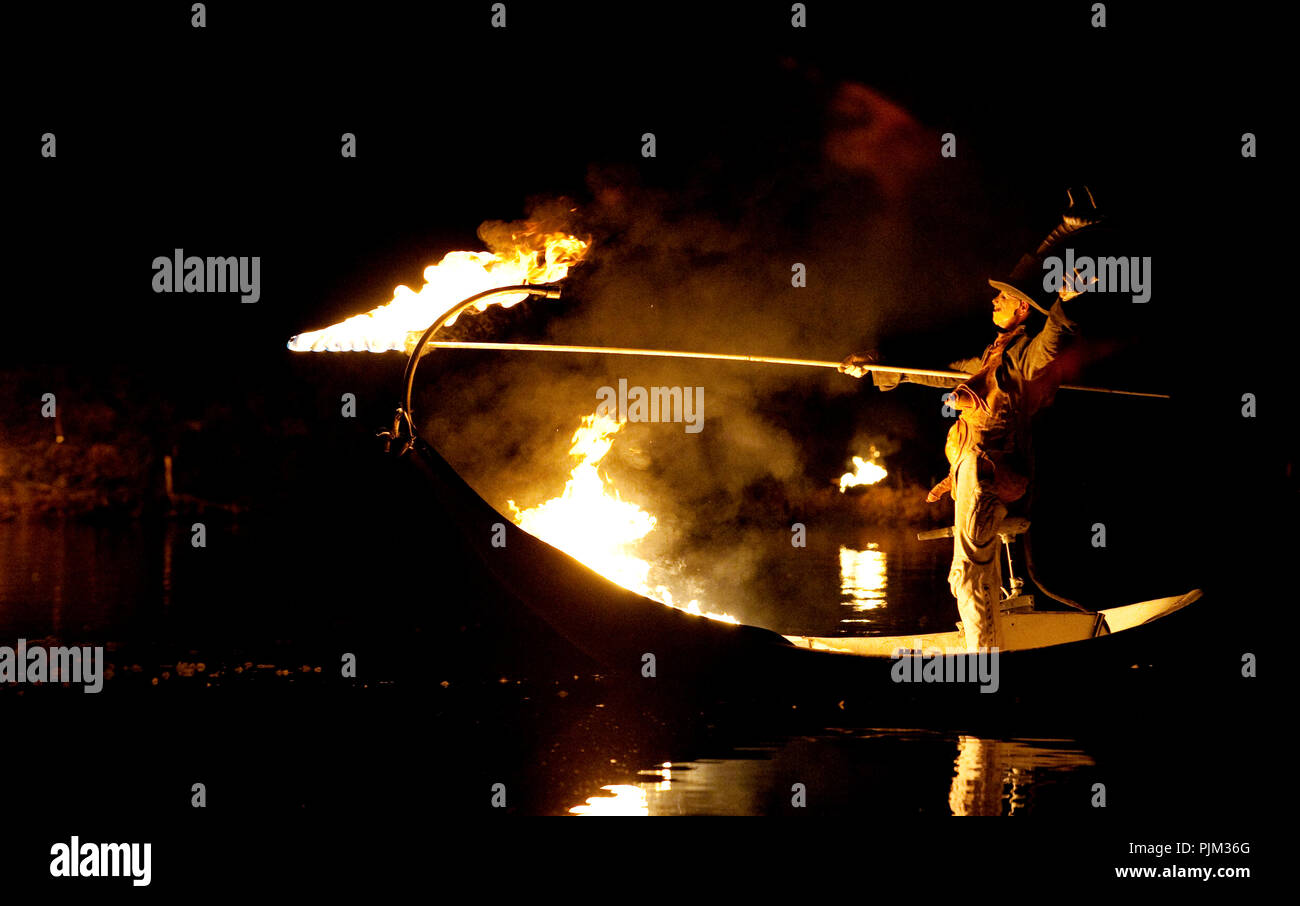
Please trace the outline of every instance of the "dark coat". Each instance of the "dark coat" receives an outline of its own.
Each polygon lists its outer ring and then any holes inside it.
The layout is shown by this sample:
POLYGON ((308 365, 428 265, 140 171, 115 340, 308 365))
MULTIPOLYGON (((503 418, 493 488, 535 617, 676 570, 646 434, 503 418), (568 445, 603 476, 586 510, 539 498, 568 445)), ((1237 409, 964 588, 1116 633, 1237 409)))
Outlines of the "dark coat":
POLYGON ((944 449, 951 466, 970 450, 976 453, 993 482, 994 491, 1007 504, 1023 496, 1032 473, 1032 450, 1030 422, 1035 413, 1051 402, 1060 383, 1053 364, 1078 334, 1077 322, 1066 314, 1064 302, 1055 302, 1043 326, 1032 338, 1027 335, 1024 324, 1000 333, 979 358, 962 359, 950 364, 951 369, 973 375, 966 380, 873 372, 873 382, 884 391, 894 388, 901 380, 933 386, 954 388, 951 404, 959 414, 949 433, 944 449))

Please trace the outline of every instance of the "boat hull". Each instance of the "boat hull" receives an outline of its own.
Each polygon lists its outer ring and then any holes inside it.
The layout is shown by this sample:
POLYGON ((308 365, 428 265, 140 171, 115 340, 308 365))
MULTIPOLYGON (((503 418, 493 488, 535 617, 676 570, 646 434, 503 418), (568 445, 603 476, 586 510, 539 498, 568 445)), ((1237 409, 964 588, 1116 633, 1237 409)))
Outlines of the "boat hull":
POLYGON ((566 554, 523 531, 484 501, 429 444, 417 438, 411 452, 401 458, 419 476, 414 491, 460 526, 463 545, 509 595, 539 615, 562 636, 615 674, 641 679, 748 694, 828 697, 838 703, 888 697, 905 701, 946 699, 980 703, 1018 701, 1050 689, 1055 696, 1074 689, 1085 697, 1095 692, 1102 676, 1123 677, 1149 663, 1162 649, 1156 641, 1178 612, 1200 597, 1200 591, 1107 610, 1101 614, 1043 613, 1009 615, 1012 636, 1021 646, 998 654, 996 683, 982 680, 978 655, 958 652, 958 633, 888 639, 787 637, 759 627, 722 622, 677 610, 618 586, 566 554), (919 664, 899 664, 909 658, 933 659, 935 649, 949 649, 931 675, 973 677, 964 682, 931 681, 919 664))

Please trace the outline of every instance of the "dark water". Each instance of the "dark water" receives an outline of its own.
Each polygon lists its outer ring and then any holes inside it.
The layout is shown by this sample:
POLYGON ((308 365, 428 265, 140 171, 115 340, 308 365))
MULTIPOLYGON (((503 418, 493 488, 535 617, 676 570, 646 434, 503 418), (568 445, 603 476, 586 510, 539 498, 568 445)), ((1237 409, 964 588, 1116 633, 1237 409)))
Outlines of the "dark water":
MULTIPOLYGON (((354 537, 337 539, 351 550, 344 559, 331 561, 303 528, 243 527, 236 523, 204 520, 210 540, 203 551, 193 547, 189 519, 179 518, 151 526, 131 523, 109 527, 28 521, 0 523, 0 630, 36 637, 82 637, 120 643, 155 638, 169 630, 229 628, 256 606, 256 622, 294 616, 295 605, 266 592, 287 587, 312 596, 333 586, 341 599, 343 586, 328 581, 374 577, 375 564, 354 537)), ((944 580, 952 542, 917 542, 904 532, 868 532, 815 540, 806 548, 794 549, 778 534, 763 547, 753 548, 756 575, 768 591, 764 597, 780 601, 780 613, 771 619, 756 596, 700 595, 704 609, 726 609, 744 622, 761 623, 782 632, 822 635, 899 634, 940 625, 948 629, 958 616, 944 580)), ((320 614, 328 618, 339 601, 322 600, 320 614)), ((689 579, 692 565, 688 560, 677 569, 689 579)))
MULTIPOLYGON (((313 802, 324 770, 333 778, 329 796, 362 807, 346 772, 391 768, 385 752, 418 750, 409 717, 418 713, 421 731, 443 740, 438 756, 468 778, 461 808, 474 815, 486 802, 469 791, 509 779, 512 811, 537 814, 783 814, 802 808, 821 814, 848 814, 871 808, 907 815, 1087 815, 1098 776, 1144 791, 1127 803, 1130 810, 1174 794, 1141 778, 1146 756, 1117 756, 1102 742, 1022 731, 867 727, 855 716, 733 715, 640 702, 509 608, 493 610, 484 590, 443 595, 427 584, 424 598, 387 594, 380 563, 399 561, 390 537, 362 526, 236 525, 208 519, 207 548, 195 549, 186 519, 157 524, 106 527, 18 522, 0 525, 0 637, 108 644, 114 672, 102 698, 108 710, 131 695, 131 707, 184 708, 216 689, 235 688, 255 704, 231 720, 239 728, 258 726, 271 737, 289 732, 281 714, 298 712, 297 721, 281 744, 309 748, 330 738, 337 713, 400 713, 400 722, 377 722, 366 735, 366 754, 315 768, 277 756, 275 788, 253 797, 260 808, 313 802), (361 681, 337 680, 339 651, 361 652, 361 681)), ((888 532, 814 547, 808 556, 790 558, 776 545, 762 556, 799 566, 788 587, 806 589, 794 612, 818 615, 804 632, 889 632, 955 620, 951 600, 939 594, 949 553, 946 542, 925 546, 888 532)), ((157 739, 146 735, 124 763, 138 767, 155 759, 157 739)))
POLYGON ((918 731, 845 729, 737 749, 728 756, 665 763, 639 771, 636 783, 609 784, 567 811, 584 815, 738 815, 794 813, 797 808, 809 808, 807 797, 835 796, 834 804, 821 803, 816 811, 851 811, 868 806, 910 815, 999 816, 1049 812, 1087 814, 1090 781, 1097 776, 1095 759, 1072 740, 999 739, 918 731), (803 784, 805 796, 801 806, 795 784, 803 784))

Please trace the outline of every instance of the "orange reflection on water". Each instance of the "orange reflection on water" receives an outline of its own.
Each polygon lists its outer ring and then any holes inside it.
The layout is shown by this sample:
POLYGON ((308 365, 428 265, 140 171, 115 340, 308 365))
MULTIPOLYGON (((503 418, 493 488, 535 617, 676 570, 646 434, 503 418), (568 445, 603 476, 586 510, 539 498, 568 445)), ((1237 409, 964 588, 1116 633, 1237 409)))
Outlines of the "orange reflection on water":
POLYGON ((638 786, 623 784, 605 786, 600 789, 612 792, 612 796, 596 796, 588 797, 585 804, 576 806, 570 809, 570 813, 587 816, 648 816, 649 812, 644 785, 638 786))
MULTIPOLYGON (((1030 744, 1025 741, 988 739, 962 735, 958 740, 958 750, 949 795, 949 806, 954 816, 988 816, 1013 815, 1028 808, 1036 780, 1040 781, 1045 773, 1095 765, 1094 760, 1081 750, 1030 744)), ((1038 740, 1047 744, 1051 740, 1038 740)))
POLYGON ((660 768, 638 771, 639 775, 658 778, 656 782, 642 782, 635 785, 622 784, 605 786, 600 789, 613 793, 612 796, 590 796, 584 804, 569 809, 569 813, 588 816, 646 816, 650 815, 649 793, 666 793, 672 790, 672 762, 664 762, 660 768))
POLYGON ((856 550, 843 545, 839 549, 839 555, 842 602, 859 612, 880 607, 885 604, 887 580, 885 552, 874 542, 870 542, 865 550, 856 550))

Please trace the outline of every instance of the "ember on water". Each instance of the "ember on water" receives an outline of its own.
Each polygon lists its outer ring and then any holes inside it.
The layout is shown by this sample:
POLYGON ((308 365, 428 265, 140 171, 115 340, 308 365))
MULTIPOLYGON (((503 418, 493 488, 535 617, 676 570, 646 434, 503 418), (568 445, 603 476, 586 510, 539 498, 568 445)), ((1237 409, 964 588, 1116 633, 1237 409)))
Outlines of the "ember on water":
MULTIPOLYGON (((475 294, 496 287, 529 283, 558 282, 587 252, 590 242, 565 233, 528 230, 512 233, 513 246, 493 251, 452 251, 423 272, 425 284, 418 293, 403 284, 396 287, 392 301, 332 326, 299 334, 287 344, 292 351, 369 352, 410 351, 420 334, 459 302, 475 294)), ((508 308, 525 299, 527 294, 507 294, 480 301, 476 306, 480 312, 492 304, 508 308)))

